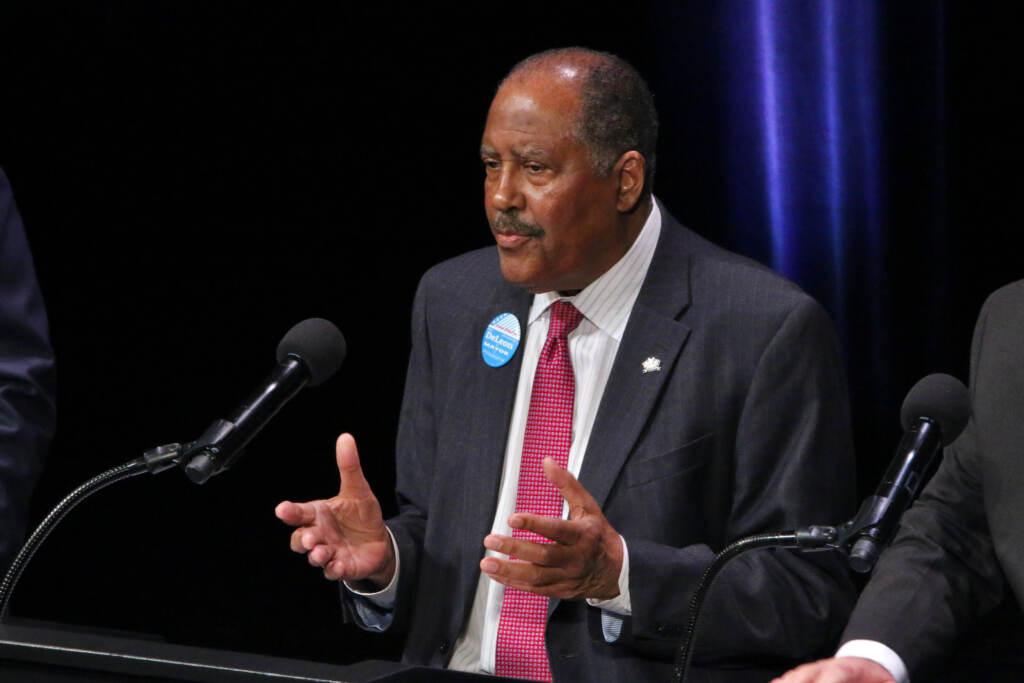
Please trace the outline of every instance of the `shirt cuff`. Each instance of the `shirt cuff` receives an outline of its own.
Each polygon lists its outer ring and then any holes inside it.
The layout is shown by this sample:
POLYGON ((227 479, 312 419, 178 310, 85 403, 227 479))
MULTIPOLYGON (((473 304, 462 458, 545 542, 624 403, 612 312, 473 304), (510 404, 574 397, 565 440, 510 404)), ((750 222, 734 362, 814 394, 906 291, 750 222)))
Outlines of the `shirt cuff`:
POLYGON ((887 670, 897 683, 909 683, 909 677, 904 661, 891 648, 880 642, 863 639, 856 639, 844 643, 836 653, 835 657, 858 657, 871 660, 879 664, 887 670))
POLYGON ((389 584, 382 589, 368 592, 360 590, 354 584, 347 581, 343 582, 346 588, 352 593, 385 610, 393 609, 396 598, 400 565, 400 557, 396 541, 390 529, 386 527, 390 538, 395 558, 395 571, 389 584))
POLYGON ((619 595, 609 600, 587 599, 588 605, 622 616, 631 616, 631 601, 629 591, 629 558, 627 545, 624 538, 620 535, 623 553, 622 564, 618 580, 619 595))

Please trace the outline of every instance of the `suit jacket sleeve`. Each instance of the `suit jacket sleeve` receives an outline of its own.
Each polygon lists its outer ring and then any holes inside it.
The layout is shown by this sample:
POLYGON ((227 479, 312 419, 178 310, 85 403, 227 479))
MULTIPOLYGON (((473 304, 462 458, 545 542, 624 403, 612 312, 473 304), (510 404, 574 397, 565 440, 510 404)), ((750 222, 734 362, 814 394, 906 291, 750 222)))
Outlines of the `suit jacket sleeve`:
MULTIPOLYGON (((717 531, 705 542, 678 547, 627 537, 630 553, 630 588, 633 614, 628 632, 633 644, 641 647, 666 646, 665 655, 674 652, 686 621, 689 600, 703 571, 725 544, 755 533, 788 530, 811 524, 834 524, 846 519, 853 507, 852 451, 846 389, 831 324, 821 307, 806 296, 785 316, 761 354, 742 401, 731 451, 731 476, 721 488, 731 486, 717 531)), ((822 654, 832 647, 855 598, 851 581, 840 559, 832 555, 762 548, 737 557, 722 571, 706 596, 694 652, 694 662, 755 662, 768 658, 802 659, 822 654)), ((712 456, 722 461, 730 450, 727 446, 712 456)), ((720 383, 717 391, 738 391, 720 383)))
MULTIPOLYGON (((884 642, 903 659, 912 680, 927 680, 948 657, 956 640, 976 623, 978 617, 994 608, 1001 601, 1005 582, 996 556, 987 518, 980 465, 979 415, 973 415, 963 434, 944 452, 942 463, 916 503, 902 518, 901 527, 891 547, 881 557, 874 574, 861 597, 843 636, 843 641, 862 638, 884 642)), ((973 409, 978 410, 978 394, 987 390, 988 379, 978 371, 988 335, 989 310, 986 304, 975 329, 971 364, 971 397, 973 409)))
POLYGON ((18 548, 26 525, 30 493, 38 476, 54 427, 54 402, 55 386, 53 353, 49 343, 46 314, 36 281, 30 252, 6 176, 0 169, 0 567, 6 567, 18 548))

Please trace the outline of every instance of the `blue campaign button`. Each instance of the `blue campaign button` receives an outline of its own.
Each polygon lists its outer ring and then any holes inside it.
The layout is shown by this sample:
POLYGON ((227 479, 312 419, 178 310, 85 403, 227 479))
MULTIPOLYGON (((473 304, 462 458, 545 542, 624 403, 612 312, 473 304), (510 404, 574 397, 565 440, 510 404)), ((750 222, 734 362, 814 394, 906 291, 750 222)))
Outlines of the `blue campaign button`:
POLYGON ((521 337, 521 331, 520 322, 513 313, 503 313, 494 318, 489 324, 484 332, 481 349, 482 356, 486 364, 491 367, 499 367, 505 365, 514 355, 519 345, 521 337))

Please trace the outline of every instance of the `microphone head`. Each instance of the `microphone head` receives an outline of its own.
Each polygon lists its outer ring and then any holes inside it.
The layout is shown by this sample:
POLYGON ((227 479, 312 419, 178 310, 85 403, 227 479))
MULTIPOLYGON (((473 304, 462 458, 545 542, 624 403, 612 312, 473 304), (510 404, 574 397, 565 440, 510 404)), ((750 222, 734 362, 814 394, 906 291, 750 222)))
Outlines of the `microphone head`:
POLYGON ((901 422, 905 431, 910 431, 921 417, 939 425, 943 446, 947 445, 958 437, 967 424, 971 411, 968 391, 961 381, 948 374, 936 373, 924 377, 913 386, 906 396, 901 409, 901 422))
POLYGON ((277 349, 277 361, 282 362, 289 356, 296 356, 304 363, 310 374, 309 386, 315 386, 330 378, 340 367, 346 356, 346 342, 340 330, 330 321, 320 318, 310 318, 299 323, 292 327, 281 340, 277 349))

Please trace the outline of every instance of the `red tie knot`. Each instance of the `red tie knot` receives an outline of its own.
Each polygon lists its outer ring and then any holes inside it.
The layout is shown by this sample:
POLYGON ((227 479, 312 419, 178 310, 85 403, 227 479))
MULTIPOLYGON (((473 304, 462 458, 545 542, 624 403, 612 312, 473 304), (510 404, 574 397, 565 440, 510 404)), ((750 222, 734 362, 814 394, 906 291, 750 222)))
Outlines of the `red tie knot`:
POLYGON ((551 305, 550 312, 550 319, 547 338, 566 338, 578 325, 584 317, 582 313, 578 310, 568 301, 560 300, 551 305))

